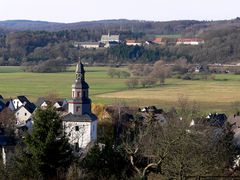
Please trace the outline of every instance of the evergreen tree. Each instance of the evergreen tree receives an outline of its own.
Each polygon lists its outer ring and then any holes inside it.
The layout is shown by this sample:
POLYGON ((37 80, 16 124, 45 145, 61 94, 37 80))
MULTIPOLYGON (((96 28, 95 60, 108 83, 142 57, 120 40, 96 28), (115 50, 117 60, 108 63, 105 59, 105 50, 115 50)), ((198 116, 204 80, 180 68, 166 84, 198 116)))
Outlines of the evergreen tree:
POLYGON ((56 177, 57 173, 68 168, 71 161, 72 153, 70 149, 70 146, 62 131, 61 120, 59 116, 53 108, 50 107, 44 110, 39 108, 34 115, 34 123, 33 128, 31 133, 26 135, 24 142, 25 147, 21 152, 21 156, 16 158, 16 168, 18 173, 25 177, 23 178, 46 179, 56 177))

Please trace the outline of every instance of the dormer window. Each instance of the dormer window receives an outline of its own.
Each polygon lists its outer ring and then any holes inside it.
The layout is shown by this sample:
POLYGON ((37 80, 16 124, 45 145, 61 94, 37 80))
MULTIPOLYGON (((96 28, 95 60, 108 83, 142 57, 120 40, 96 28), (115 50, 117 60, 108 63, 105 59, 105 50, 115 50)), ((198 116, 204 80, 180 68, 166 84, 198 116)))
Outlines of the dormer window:
POLYGON ((27 116, 27 113, 25 113, 25 116, 27 116))

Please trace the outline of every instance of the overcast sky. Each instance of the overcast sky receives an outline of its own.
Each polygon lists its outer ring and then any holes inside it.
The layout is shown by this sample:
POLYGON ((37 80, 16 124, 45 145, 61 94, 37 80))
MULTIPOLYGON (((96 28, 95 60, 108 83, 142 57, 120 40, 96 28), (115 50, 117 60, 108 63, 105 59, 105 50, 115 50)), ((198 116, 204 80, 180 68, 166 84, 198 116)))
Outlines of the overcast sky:
POLYGON ((73 22, 108 19, 122 19, 120 18, 128 19, 147 20, 162 21, 186 19, 205 20, 215 20, 232 19, 240 16, 240 0, 0 0, 0 20, 26 19, 31 20, 39 20, 57 22, 73 22))

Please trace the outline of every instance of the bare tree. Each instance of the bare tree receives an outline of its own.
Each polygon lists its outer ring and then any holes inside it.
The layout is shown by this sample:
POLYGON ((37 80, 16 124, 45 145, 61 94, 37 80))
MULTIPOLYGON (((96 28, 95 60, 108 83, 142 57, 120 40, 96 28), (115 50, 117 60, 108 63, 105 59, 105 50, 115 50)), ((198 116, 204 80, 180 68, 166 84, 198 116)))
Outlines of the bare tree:
POLYGON ((139 82, 137 78, 130 78, 132 79, 128 79, 125 83, 126 84, 128 88, 136 88, 138 86, 139 82))
POLYGON ((161 85, 165 83, 165 79, 170 76, 170 68, 165 65, 164 61, 161 60, 157 61, 154 65, 154 66, 153 70, 151 74, 154 77, 159 79, 161 85))
POLYGON ((10 109, 6 108, 4 110, 0 112, 0 130, 3 129, 4 133, 8 135, 13 135, 15 126, 17 122, 16 118, 14 114, 10 109))
POLYGON ((149 173, 154 172, 158 172, 159 174, 163 174, 162 168, 166 158, 172 153, 172 147, 176 145, 182 137, 183 139, 186 133, 183 129, 175 129, 175 125, 169 123, 168 126, 163 126, 158 122, 149 121, 146 125, 140 126, 135 129, 130 135, 123 138, 123 144, 127 154, 132 166, 140 178, 146 179, 149 173))

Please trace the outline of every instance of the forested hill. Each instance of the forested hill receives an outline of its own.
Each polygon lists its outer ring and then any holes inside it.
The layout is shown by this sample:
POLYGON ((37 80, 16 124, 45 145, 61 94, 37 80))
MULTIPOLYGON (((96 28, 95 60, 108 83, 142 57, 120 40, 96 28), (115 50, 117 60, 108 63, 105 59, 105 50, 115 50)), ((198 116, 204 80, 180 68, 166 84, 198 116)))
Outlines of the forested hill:
POLYGON ((160 59, 170 63, 179 59, 187 59, 188 62, 195 63, 223 63, 240 62, 240 17, 232 20, 212 21, 199 21, 191 20, 162 22, 127 20, 123 19, 117 20, 107 20, 86 22, 72 23, 67 24, 38 21, 19 20, 13 21, 0 21, 0 65, 10 65, 33 64, 45 61, 54 60, 60 61, 60 59, 68 63, 73 63, 79 56, 84 61, 91 63, 121 64, 132 63, 153 63, 160 59), (77 48, 73 46, 74 42, 98 42, 103 34, 107 34, 109 32, 112 34, 120 34, 120 40, 134 39, 140 42, 152 41, 157 37, 161 37, 166 42, 164 46, 155 44, 140 46, 128 46, 122 43, 120 45, 109 48, 90 49, 82 48, 77 48), (176 43, 178 37, 195 38, 195 37, 202 38, 205 43, 198 46, 184 45, 177 46, 176 43))
POLYGON ((128 31, 148 33, 155 34, 196 34, 200 33, 205 30, 214 29, 219 29, 233 27, 240 27, 240 17, 232 20, 212 21, 202 21, 190 20, 168 21, 163 22, 157 21, 151 21, 129 20, 124 19, 112 20, 88 21, 83 22, 69 23, 60 23, 41 21, 17 20, 0 21, 0 30, 2 29, 10 31, 43 30, 46 31, 74 30, 79 29, 94 29, 94 30, 98 29, 102 31, 113 31, 111 32, 120 31, 128 31))

